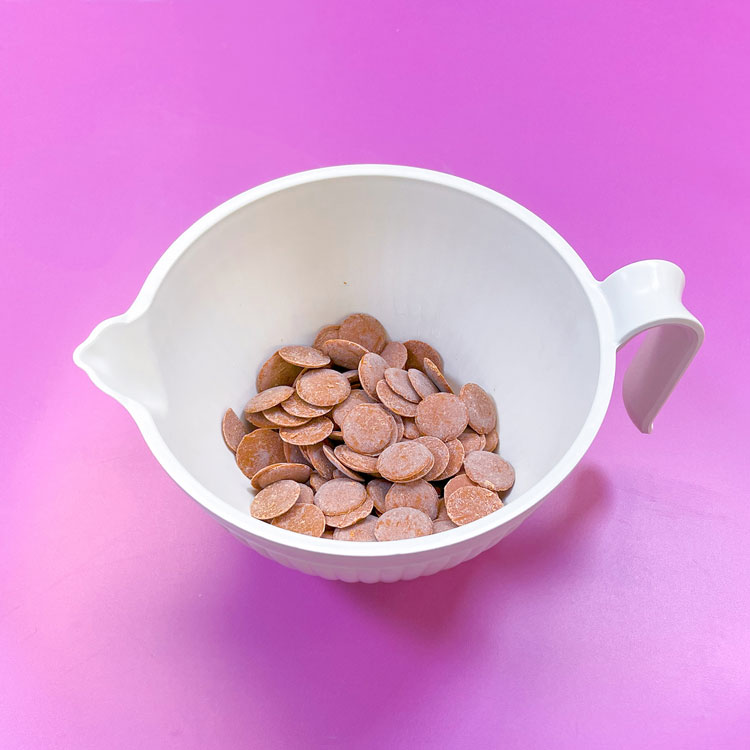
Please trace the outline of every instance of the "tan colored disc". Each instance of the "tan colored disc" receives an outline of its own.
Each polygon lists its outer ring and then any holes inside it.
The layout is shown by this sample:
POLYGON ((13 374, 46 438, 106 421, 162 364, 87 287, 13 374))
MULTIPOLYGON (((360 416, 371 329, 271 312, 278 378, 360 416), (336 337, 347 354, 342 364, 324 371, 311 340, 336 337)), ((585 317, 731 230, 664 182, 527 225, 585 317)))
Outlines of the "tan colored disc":
POLYGON ((352 390, 346 400, 334 408, 331 414, 333 420, 340 428, 346 418, 353 408, 361 404, 370 403, 374 403, 373 399, 363 390, 352 390))
POLYGON ((299 463, 311 466, 310 462, 306 455, 299 446, 294 445, 282 442, 283 451, 287 463, 299 463))
POLYGON ((467 486, 455 490, 446 498, 445 502, 448 515, 451 521, 458 525, 464 525, 484 517, 501 508, 503 504, 496 492, 479 486, 467 486))
POLYGON ((385 360, 379 355, 372 352, 368 352, 361 358, 358 368, 358 377, 364 391, 373 399, 377 398, 376 393, 376 387, 378 382, 383 379, 386 370, 388 366, 385 360))
POLYGON ((449 519, 440 519, 433 522, 433 534, 444 532, 453 529, 458 528, 456 524, 449 519))
POLYGON ((321 538, 329 539, 333 539, 333 533, 334 529, 327 526, 321 538))
POLYGON ((328 480, 324 478, 316 472, 312 472, 309 481, 310 485, 314 492, 317 492, 328 480))
POLYGON ((419 395, 423 399, 434 393, 440 392, 439 390, 425 374, 420 370, 414 368, 410 368, 407 373, 412 386, 419 395))
POLYGON ((305 504, 303 503, 314 504, 314 491, 309 485, 305 484, 300 484, 300 494, 295 504, 305 504))
POLYGON ((497 429, 493 429, 491 432, 487 433, 486 438, 486 444, 484 450, 488 452, 494 452, 498 448, 499 442, 499 438, 497 429))
POLYGON ((240 442, 236 454, 236 461, 239 468, 248 478, 252 478, 259 470, 271 464, 285 462, 281 439, 275 430, 262 428, 245 435, 240 442))
POLYGON ((326 480, 330 480, 333 476, 333 471, 334 467, 327 458, 323 449, 326 444, 322 442, 312 445, 306 446, 305 452, 314 469, 326 480))
POLYGON ((374 455, 379 453, 390 443, 393 432, 393 421, 389 414, 378 404, 360 404, 350 411, 342 426, 344 441, 351 449, 359 453, 374 455))
POLYGON ((295 391, 287 400, 281 403, 281 407, 289 414, 296 417, 308 418, 312 418, 325 415, 333 408, 329 406, 315 406, 306 402, 300 398, 295 391))
POLYGON ((428 396, 417 405, 416 424, 421 434, 437 437, 446 442, 456 438, 464 431, 468 423, 468 415, 465 405, 457 395, 446 393, 438 393, 428 396))
POLYGON ((224 441, 228 448, 235 454, 241 440, 248 432, 247 427, 231 408, 226 410, 222 419, 221 430, 224 441))
POLYGON ((480 450, 484 450, 486 443, 486 439, 484 435, 480 435, 468 427, 458 438, 461 442, 467 455, 473 451, 480 450))
POLYGON ((386 511, 398 507, 410 507, 422 511, 433 520, 438 516, 438 494, 436 489, 427 481, 420 479, 409 483, 393 484, 386 496, 385 501, 386 511))
POLYGON ((366 496, 364 501, 360 506, 344 514, 330 515, 325 516, 327 525, 336 528, 346 528, 354 524, 370 515, 373 509, 372 501, 370 497, 366 496))
POLYGON ((346 528, 335 528, 333 532, 333 538, 337 540, 359 542, 373 542, 377 541, 374 533, 374 529, 378 519, 372 515, 368 515, 363 519, 346 528))
POLYGON ((427 515, 417 509, 405 507, 399 507, 388 511, 378 518, 375 528, 375 535, 378 541, 391 541, 414 538, 432 534, 432 521, 427 515))
MULTIPOLYGON (((295 379, 292 385, 296 393, 296 387, 297 383, 304 374, 308 372, 310 368, 303 368, 301 369, 300 369, 298 374, 295 379)), ((323 368, 319 368, 317 369, 321 369, 323 368)))
POLYGON ((454 391, 441 371, 433 361, 426 356, 423 363, 425 373, 428 377, 438 389, 441 392, 453 393, 454 391))
POLYGON ((388 339, 387 333, 381 323, 373 316, 363 313, 356 313, 348 316, 342 323, 339 330, 339 337, 359 344, 367 350, 378 353, 382 351, 388 339))
POLYGON ((334 441, 341 442, 343 441, 343 433, 339 430, 334 430, 330 433, 329 438, 334 441))
POLYGON ((305 482, 309 479, 311 471, 310 467, 305 464, 287 463, 276 463, 259 470, 252 478, 251 483, 253 487, 257 490, 263 489, 269 485, 279 481, 289 479, 301 483, 305 482))
POLYGON ((329 436, 333 429, 333 422, 326 417, 318 417, 301 426, 295 427, 283 427, 279 429, 279 435, 283 441, 298 445, 311 445, 321 442, 329 436))
POLYGON ((400 442, 404 435, 404 418, 398 414, 394 413, 390 413, 391 418, 394 420, 397 429, 396 438, 394 442, 400 442))
POLYGON ((361 472, 370 474, 377 473, 377 458, 373 456, 361 454, 353 450, 346 445, 339 445, 334 449, 334 453, 339 462, 348 468, 356 472, 361 472))
POLYGON ((253 517, 260 520, 270 520, 288 511, 295 503, 300 493, 300 484, 293 480, 283 480, 268 486, 256 494, 252 501, 250 510, 253 517))
POLYGON ((276 406, 263 411, 264 417, 277 426, 282 427, 295 427, 303 425, 309 422, 310 418, 294 416, 285 411, 281 405, 276 406))
POLYGON ((283 385, 270 388, 259 393, 248 401, 244 409, 245 413, 254 413, 264 411, 277 405, 289 398, 294 391, 290 386, 283 385))
POLYGON ((277 386, 291 386, 301 369, 301 368, 291 364, 282 359, 277 351, 262 365, 256 379, 256 389, 258 393, 277 386))
POLYGON ((457 439, 446 441, 446 446, 449 451, 449 461, 447 466, 443 473, 435 479, 437 482, 454 476, 461 468, 463 464, 465 453, 462 443, 457 439))
POLYGON ((305 368, 316 368, 325 367, 330 364, 330 358, 322 352, 314 347, 296 345, 281 348, 278 353, 280 357, 290 364, 305 368))
POLYGON ((321 350, 329 356, 334 365, 348 369, 357 369, 361 358, 368 352, 365 348, 354 342, 342 339, 331 339, 321 346, 321 350))
POLYGON ((366 484, 366 491, 373 501, 374 507, 379 513, 383 513, 386 511, 385 500, 387 493, 393 485, 390 481, 379 479, 373 479, 366 484))
POLYGON ((445 443, 438 438, 429 436, 416 437, 415 442, 425 445, 432 454, 434 459, 433 467, 430 470, 423 478, 427 481, 433 481, 444 472, 448 465, 450 457, 450 453, 445 443))
POLYGON ((404 417, 402 419, 404 427, 404 431, 403 436, 406 439, 415 439, 421 436, 413 418, 404 417))
POLYGON ((467 383, 461 388, 459 396, 467 408, 469 425, 479 434, 486 434, 492 431, 497 426, 497 414, 494 402, 487 392, 479 386, 473 383, 467 383))
POLYGON ((394 392, 390 387, 385 380, 380 380, 376 387, 376 392, 379 399, 385 406, 395 413, 407 417, 415 417, 417 413, 417 404, 406 400, 394 392))
POLYGON ((445 484, 443 492, 445 499, 454 491, 462 487, 471 486, 477 486, 466 474, 462 473, 453 477, 445 484))
MULTIPOLYGON (((331 447, 324 445, 323 450, 326 457, 333 465, 341 476, 356 481, 363 482, 364 478, 341 462, 331 447)), ((333 477, 337 476, 335 471, 333 477)), ((344 446, 336 446, 340 448, 344 446)))
POLYGON ((316 336, 313 344, 313 348, 320 350, 323 344, 327 341, 331 339, 339 338, 339 330, 340 326, 336 325, 327 325, 320 329, 320 330, 316 336))
POLYGON ((333 516, 348 513, 363 504, 366 498, 365 485, 350 479, 338 478, 327 482, 318 489, 315 494, 315 504, 323 511, 326 516, 333 516))
POLYGON ((385 449, 378 458, 377 469, 383 478, 393 482, 409 482, 421 478, 427 474, 433 466, 434 460, 432 453, 427 447, 415 441, 407 441, 394 444, 385 449))
POLYGON ((342 373, 342 374, 350 383, 353 386, 359 382, 359 374, 357 369, 351 369, 353 370, 348 370, 342 373))
POLYGON ((410 381, 408 374, 405 370, 396 368, 387 368, 384 373, 384 378, 391 390, 402 398, 413 403, 417 403, 421 400, 421 396, 417 393, 410 381))
POLYGON ((276 429, 277 425, 267 419, 261 411, 256 413, 245 413, 245 418, 254 426, 258 428, 265 428, 276 429))
POLYGON ((393 341, 386 344, 386 345, 380 354, 387 363, 388 366, 403 369, 406 364, 408 354, 406 348, 402 343, 393 341))
POLYGON ((389 441, 388 446, 392 445, 398 442, 400 442, 400 438, 402 427, 400 427, 396 420, 401 418, 397 415, 396 415, 388 410, 386 410, 390 417, 392 421, 392 435, 389 441))
POLYGON ((471 480, 482 487, 498 492, 508 490, 513 484, 515 480, 515 472, 512 465, 496 454, 485 451, 475 451, 464 458, 465 471, 471 480))
POLYGON ((326 527, 325 517, 321 510, 315 505, 307 503, 297 503, 290 508, 287 512, 277 517, 272 520, 272 525, 291 531, 315 537, 321 537, 326 527))
POLYGON ((351 386, 348 380, 340 373, 331 369, 314 369, 306 372, 297 380, 296 390, 301 399, 315 406, 327 406, 331 407, 341 403, 348 397, 351 391, 351 386))
POLYGON ((425 357, 429 358, 442 370, 444 365, 442 357, 435 349, 425 342, 417 340, 410 340, 403 343, 408 353, 406 365, 407 369, 410 368, 423 369, 423 361, 425 357))
POLYGON ((446 509, 444 500, 440 498, 438 505, 438 513, 437 517, 434 521, 450 520, 447 514, 447 510, 446 509))

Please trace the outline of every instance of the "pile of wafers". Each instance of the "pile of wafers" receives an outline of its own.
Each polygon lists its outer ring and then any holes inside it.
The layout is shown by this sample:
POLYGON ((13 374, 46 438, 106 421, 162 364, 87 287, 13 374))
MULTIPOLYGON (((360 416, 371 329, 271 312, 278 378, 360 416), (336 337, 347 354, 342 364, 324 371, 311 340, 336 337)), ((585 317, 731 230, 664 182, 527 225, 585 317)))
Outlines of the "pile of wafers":
POLYGON ((477 384, 467 383, 456 394, 443 374, 443 359, 433 347, 422 341, 391 342, 381 322, 366 313, 350 314, 341 324, 322 327, 311 346, 284 346, 261 366, 256 381, 257 394, 245 405, 243 421, 231 408, 225 412, 221 428, 225 444, 235 453, 237 465, 257 491, 249 507, 252 517, 293 532, 348 541, 393 541, 446 531, 482 518, 502 507, 501 494, 510 489, 516 479, 513 467, 495 452, 498 446, 497 415, 493 399, 477 384))

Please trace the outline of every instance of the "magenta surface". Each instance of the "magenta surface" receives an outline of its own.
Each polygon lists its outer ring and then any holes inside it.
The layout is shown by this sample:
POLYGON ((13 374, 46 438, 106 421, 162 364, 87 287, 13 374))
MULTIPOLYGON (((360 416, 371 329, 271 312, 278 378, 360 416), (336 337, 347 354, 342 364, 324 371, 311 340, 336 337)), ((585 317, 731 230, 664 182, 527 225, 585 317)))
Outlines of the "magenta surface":
POLYGON ((746 748, 750 729, 750 568, 748 282, 750 7, 746 2, 267 2, 70 2, 0 3, 0 321, 2 416, 0 425, 0 747, 5 748, 196 748, 746 748), (619 393, 625 348, 611 409, 598 438, 576 471, 526 524, 497 547, 455 570, 415 582, 370 586, 328 582, 287 570, 244 548, 174 486, 148 451, 127 413, 72 365, 71 352, 99 320, 126 310, 155 260, 183 229, 222 200, 263 181, 302 169, 352 162, 390 162, 435 168, 483 183, 521 202, 557 228, 600 278, 628 262, 653 257, 676 261, 687 273, 686 303, 707 327, 706 344, 647 437, 627 420, 619 393))

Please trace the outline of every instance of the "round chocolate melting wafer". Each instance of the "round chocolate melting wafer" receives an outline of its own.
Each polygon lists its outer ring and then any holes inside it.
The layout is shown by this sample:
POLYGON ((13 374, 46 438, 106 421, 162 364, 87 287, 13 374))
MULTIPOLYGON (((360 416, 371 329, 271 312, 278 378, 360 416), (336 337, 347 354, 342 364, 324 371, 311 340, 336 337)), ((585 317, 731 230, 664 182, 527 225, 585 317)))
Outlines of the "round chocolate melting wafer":
POLYGON ((430 436, 415 437, 415 441, 427 447, 433 455, 434 461, 433 466, 423 479, 427 481, 433 481, 444 472, 448 465, 450 457, 450 452, 445 443, 438 438, 430 436))
POLYGON ((407 368, 412 368, 423 369, 423 362, 425 357, 431 359, 442 371, 443 367, 443 360, 440 354, 431 346, 423 341, 415 340, 411 340, 403 342, 408 354, 406 364, 407 368))
POLYGON ((376 389, 377 383, 383 379, 385 371, 388 367, 387 362, 379 355, 373 352, 369 352, 362 356, 358 366, 358 377, 364 391, 373 399, 377 399, 376 389))
POLYGON ((273 407, 281 403, 290 397, 294 391, 290 386, 282 385, 269 388, 260 392, 249 400, 244 409, 246 414, 264 411, 273 407))
POLYGON ((390 481, 379 479, 373 479, 366 484, 366 491, 373 501, 374 507, 379 513, 383 513, 386 511, 385 500, 387 493, 393 485, 390 481))
POLYGON ((472 429, 479 434, 486 434, 495 429, 497 422, 497 414, 494 402, 484 389, 473 383, 467 383, 461 388, 459 396, 467 408, 468 422, 472 429))
POLYGON ((362 454, 375 455, 381 452, 390 442, 393 432, 393 421, 390 415, 378 404, 359 404, 347 416, 342 426, 342 430, 344 441, 352 450, 362 454))
POLYGON ((324 416, 330 412, 333 407, 329 406, 317 406, 309 404, 299 397, 295 390, 288 399, 280 404, 281 408, 289 414, 296 417, 309 418, 314 418, 320 416, 324 416))
POLYGON ((421 370, 414 368, 410 368, 407 373, 409 379, 414 389, 422 399, 440 391, 425 374, 421 370))
POLYGON ((408 354, 405 346, 399 342, 392 341, 387 343, 384 348, 380 353, 380 355, 386 362, 389 367, 404 368, 406 364, 408 354))
POLYGON ((248 478, 252 478, 257 472, 269 465, 285 462, 281 439, 275 430, 261 428, 245 435, 239 443, 236 454, 236 461, 239 468, 248 478))
POLYGON ((329 356, 333 364, 344 368, 348 370, 357 369, 360 361, 368 350, 356 343, 348 340, 340 339, 332 339, 327 341, 322 345, 321 349, 325 354, 329 356))
POLYGON ((311 368, 327 367, 330 363, 330 357, 325 354, 318 349, 313 347, 296 345, 284 347, 278 351, 279 356, 287 362, 298 367, 311 368))
POLYGON ((369 515, 346 528, 335 528, 333 532, 333 538, 337 540, 359 542, 373 542, 377 541, 374 532, 375 526, 377 522, 377 518, 373 515, 369 515))
POLYGON ((412 482, 393 484, 386 495, 385 502, 386 511, 398 507, 410 507, 421 511, 427 515, 433 520, 437 517, 438 509, 438 494, 436 489, 427 481, 420 479, 412 482))
POLYGON ((231 408, 226 410, 222 420, 222 436, 227 447, 235 454, 241 440, 248 432, 248 428, 231 408))
POLYGON ((374 531, 377 541, 393 541, 431 535, 433 525, 431 519, 423 512, 413 508, 399 507, 385 512, 377 521, 374 531))
POLYGON ((471 480, 482 487, 498 492, 508 490, 513 484, 515 480, 515 472, 512 466, 498 455, 485 451, 474 451, 464 458, 464 465, 466 473, 471 480))
POLYGON ((393 444, 385 449, 378 458, 377 468, 382 477, 393 482, 409 482, 421 478, 429 472, 434 463, 433 455, 427 447, 414 441, 393 444))
POLYGON ((468 422, 468 416, 466 407, 459 397, 448 393, 437 393, 429 396, 421 401, 417 406, 415 421, 420 433, 437 437, 444 441, 448 441, 456 438, 466 429, 468 422))
POLYGON ((296 390, 301 399, 315 406, 327 406, 332 407, 344 401, 349 395, 351 391, 351 386, 348 380, 340 373, 330 368, 308 370, 299 378, 296 384, 296 390))
POLYGON ((397 368, 386 368, 383 376, 386 382, 393 392, 402 398, 413 403, 418 403, 422 398, 413 387, 408 374, 405 370, 397 368))
POLYGON ((395 393, 390 387, 385 380, 380 380, 376 387, 376 392, 379 399, 386 407, 395 413, 403 417, 416 417, 418 405, 407 400, 395 393))
POLYGON ((324 343, 329 340, 339 338, 339 325, 327 325, 320 329, 313 343, 313 348, 320 350, 324 343))
POLYGON ((292 415, 285 411, 280 404, 262 412, 265 418, 270 422, 279 427, 294 427, 303 425, 310 421, 310 417, 300 417, 292 415))
POLYGON ((312 445, 320 442, 327 438, 333 430, 333 422, 326 417, 318 417, 300 426, 296 427, 280 428, 279 435, 283 441, 302 446, 312 445))
POLYGON ((309 478, 311 473, 311 469, 307 464, 285 463, 276 463, 265 467, 257 472, 251 479, 251 484, 255 489, 260 490, 276 482, 287 479, 293 480, 299 483, 306 482, 309 478))
POLYGON ((423 363, 424 372, 438 389, 441 392, 453 393, 453 390, 438 366, 429 358, 425 356, 423 363))
POLYGON ((252 501, 250 510, 253 517, 260 520, 270 520, 288 511, 295 503, 300 493, 300 484, 293 480, 283 480, 268 486, 256 494, 252 501))
POLYGON ((479 486, 468 486, 457 489, 444 500, 449 518, 458 525, 463 525, 484 517, 501 508, 503 504, 496 492, 479 486))
POLYGON ((366 498, 365 485, 350 479, 344 478, 340 479, 333 479, 325 483, 316 491, 314 503, 323 511, 326 516, 345 514, 362 505, 366 498))
POLYGON ((356 313, 348 316, 341 324, 339 330, 339 337, 359 344, 366 350, 378 353, 382 351, 388 339, 387 332, 381 323, 373 316, 363 313, 356 313))
POLYGON ((282 359, 277 351, 263 364, 259 371, 256 381, 256 389, 259 393, 270 388, 280 386, 291 386, 297 376, 301 371, 300 367, 291 364, 282 359))
POLYGON ((276 517, 271 521, 272 525, 291 531, 315 537, 321 537, 326 527, 325 517, 322 511, 315 505, 308 503, 296 503, 287 511, 281 515, 276 517))

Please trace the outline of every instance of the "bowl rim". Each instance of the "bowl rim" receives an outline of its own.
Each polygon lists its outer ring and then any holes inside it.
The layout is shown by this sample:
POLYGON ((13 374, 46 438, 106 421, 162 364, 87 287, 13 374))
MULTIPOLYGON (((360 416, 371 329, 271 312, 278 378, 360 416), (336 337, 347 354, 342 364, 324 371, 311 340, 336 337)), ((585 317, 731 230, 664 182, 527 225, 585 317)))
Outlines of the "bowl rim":
POLYGON ((200 217, 175 240, 153 266, 130 308, 123 314, 101 322, 74 352, 73 361, 86 372, 96 386, 122 404, 130 413, 149 448, 163 468, 180 487, 223 525, 284 549, 287 553, 306 552, 329 558, 398 558, 455 547, 509 524, 540 504, 576 466, 593 441, 602 423, 610 401, 614 384, 616 341, 611 312, 597 282, 584 262, 562 236, 532 212, 506 196, 488 187, 447 173, 416 167, 385 164, 350 164, 303 171, 271 180, 232 197, 200 217), (157 427, 151 412, 145 405, 109 387, 83 357, 83 352, 104 329, 112 325, 131 323, 147 312, 163 280, 196 240, 215 225, 249 204, 276 193, 310 183, 350 177, 387 177, 426 182, 450 188, 488 202, 504 210, 538 234, 554 248, 573 272, 589 302, 599 336, 599 377, 590 409, 578 434, 560 460, 532 487, 496 512, 470 524, 438 534, 406 540, 344 544, 340 541, 297 534, 257 520, 225 502, 194 478, 170 450, 157 427))

